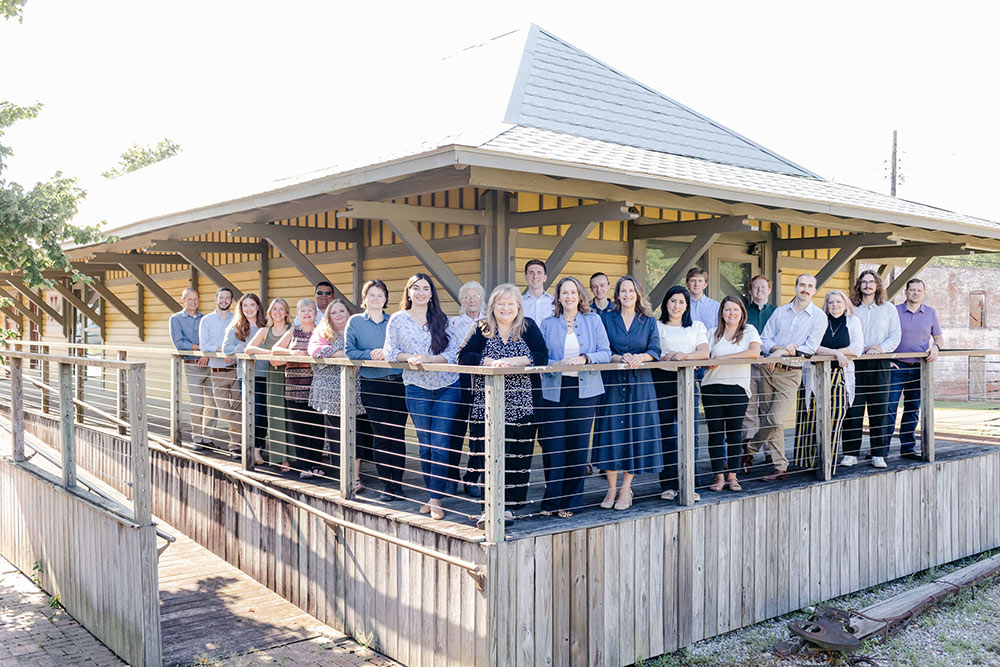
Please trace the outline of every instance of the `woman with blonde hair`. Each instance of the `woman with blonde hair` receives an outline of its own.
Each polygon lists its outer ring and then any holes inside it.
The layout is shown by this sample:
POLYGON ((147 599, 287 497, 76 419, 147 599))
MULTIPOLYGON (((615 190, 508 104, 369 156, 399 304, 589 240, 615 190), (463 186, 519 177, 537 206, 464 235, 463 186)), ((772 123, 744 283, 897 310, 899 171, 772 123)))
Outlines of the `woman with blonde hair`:
MULTIPOLYGON (((520 293, 513 284, 502 284, 494 289, 489 298, 485 317, 477 322, 464 341, 458 355, 459 364, 498 367, 544 366, 548 361, 548 355, 542 335, 535 323, 524 316, 524 308, 520 293)), ((522 505, 526 500, 534 438, 534 410, 531 378, 525 374, 504 375, 505 415, 505 503, 509 511, 522 505)), ((475 375, 472 384, 472 406, 469 426, 471 451, 469 465, 473 477, 466 476, 466 484, 478 484, 484 468, 485 407, 484 376, 475 375)))
MULTIPOLYGON (((267 363, 265 388, 267 421, 267 439, 266 448, 269 464, 278 466, 283 473, 290 472, 289 435, 284 396, 285 386, 284 369, 285 361, 272 361, 267 363)), ((245 348, 246 354, 269 354, 274 345, 282 338, 291 325, 290 312, 287 301, 279 297, 272 300, 267 310, 266 326, 260 328, 252 335, 245 348)))
MULTIPOLYGON (((832 464, 834 471, 841 447, 843 420, 854 396, 855 380, 853 359, 863 353, 864 345, 863 329, 859 319, 853 315, 852 303, 843 291, 834 289, 826 292, 823 309, 827 316, 827 326, 822 340, 814 354, 820 356, 833 356, 837 360, 832 364, 830 394, 830 409, 832 464)), ((810 364, 804 376, 804 393, 807 406, 807 416, 804 427, 796 434, 796 464, 805 467, 813 467, 816 457, 816 422, 815 389, 817 381, 815 365, 810 364)))

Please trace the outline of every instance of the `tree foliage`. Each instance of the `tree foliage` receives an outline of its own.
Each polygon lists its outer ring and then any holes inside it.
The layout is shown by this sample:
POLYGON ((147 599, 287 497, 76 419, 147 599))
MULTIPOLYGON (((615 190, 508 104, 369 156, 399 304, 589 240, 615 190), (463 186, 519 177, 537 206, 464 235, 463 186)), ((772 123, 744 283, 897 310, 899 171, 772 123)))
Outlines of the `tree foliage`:
POLYGON ((112 179, 137 170, 173 156, 182 151, 179 144, 166 138, 153 146, 147 147, 135 143, 121 154, 118 166, 101 174, 106 178, 112 179))
POLYGON ((27 0, 0 0, 0 17, 7 19, 17 19, 20 23, 23 19, 23 8, 27 0))

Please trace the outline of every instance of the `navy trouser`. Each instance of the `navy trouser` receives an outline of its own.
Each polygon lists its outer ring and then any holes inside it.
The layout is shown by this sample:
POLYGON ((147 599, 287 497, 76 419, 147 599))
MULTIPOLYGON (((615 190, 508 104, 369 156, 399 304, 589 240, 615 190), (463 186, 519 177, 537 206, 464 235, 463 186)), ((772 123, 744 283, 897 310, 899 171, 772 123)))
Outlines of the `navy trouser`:
POLYGON ((895 360, 891 362, 898 367, 890 369, 891 385, 888 402, 887 447, 895 428, 895 419, 900 398, 903 398, 903 412, 900 427, 899 437, 900 441, 900 454, 915 452, 915 431, 919 418, 919 413, 921 401, 920 380, 920 363, 911 363, 895 360))
POLYGON ((544 409, 539 426, 546 486, 541 508, 546 511, 577 510, 582 504, 582 497, 590 445, 590 439, 600 395, 587 398, 579 398, 579 379, 563 375, 559 402, 543 400, 544 409))
POLYGON ((384 484, 396 486, 401 483, 406 464, 405 453, 405 426, 408 416, 404 385, 399 375, 383 378, 361 378, 361 400, 366 409, 373 434, 373 456, 376 463, 378 476, 384 484))
POLYGON ((658 406, 664 468, 659 473, 661 491, 678 490, 679 486, 678 457, 678 433, 677 428, 678 406, 677 372, 660 369, 651 369, 658 406))

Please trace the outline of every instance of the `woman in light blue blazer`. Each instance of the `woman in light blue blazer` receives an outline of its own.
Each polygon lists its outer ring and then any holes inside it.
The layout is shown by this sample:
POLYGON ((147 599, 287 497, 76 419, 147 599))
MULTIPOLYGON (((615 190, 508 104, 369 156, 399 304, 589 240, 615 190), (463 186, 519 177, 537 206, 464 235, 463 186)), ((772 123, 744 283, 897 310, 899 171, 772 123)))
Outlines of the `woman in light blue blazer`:
MULTIPOLYGON (((541 379, 543 402, 540 428, 546 486, 541 512, 544 516, 555 513, 566 519, 582 505, 582 495, 589 450, 589 441, 598 404, 604 392, 601 372, 581 370, 562 373, 544 373, 541 379)), ((542 320, 541 329, 548 349, 550 365, 579 365, 609 363, 611 356, 610 346, 603 322, 597 314, 589 312, 582 284, 574 277, 565 277, 556 284, 555 315, 542 320)))

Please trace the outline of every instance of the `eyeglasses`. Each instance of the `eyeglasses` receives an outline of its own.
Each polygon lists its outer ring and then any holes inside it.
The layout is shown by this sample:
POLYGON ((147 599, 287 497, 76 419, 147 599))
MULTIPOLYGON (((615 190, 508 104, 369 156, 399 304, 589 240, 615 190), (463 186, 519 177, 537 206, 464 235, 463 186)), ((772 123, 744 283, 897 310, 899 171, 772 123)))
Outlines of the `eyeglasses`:
POLYGON ((865 280, 867 281, 862 281, 861 280, 860 285, 877 285, 876 281, 865 280))
POLYGON ((318 290, 314 293, 318 296, 329 296, 333 295, 333 291, 328 290, 320 291, 318 290))

